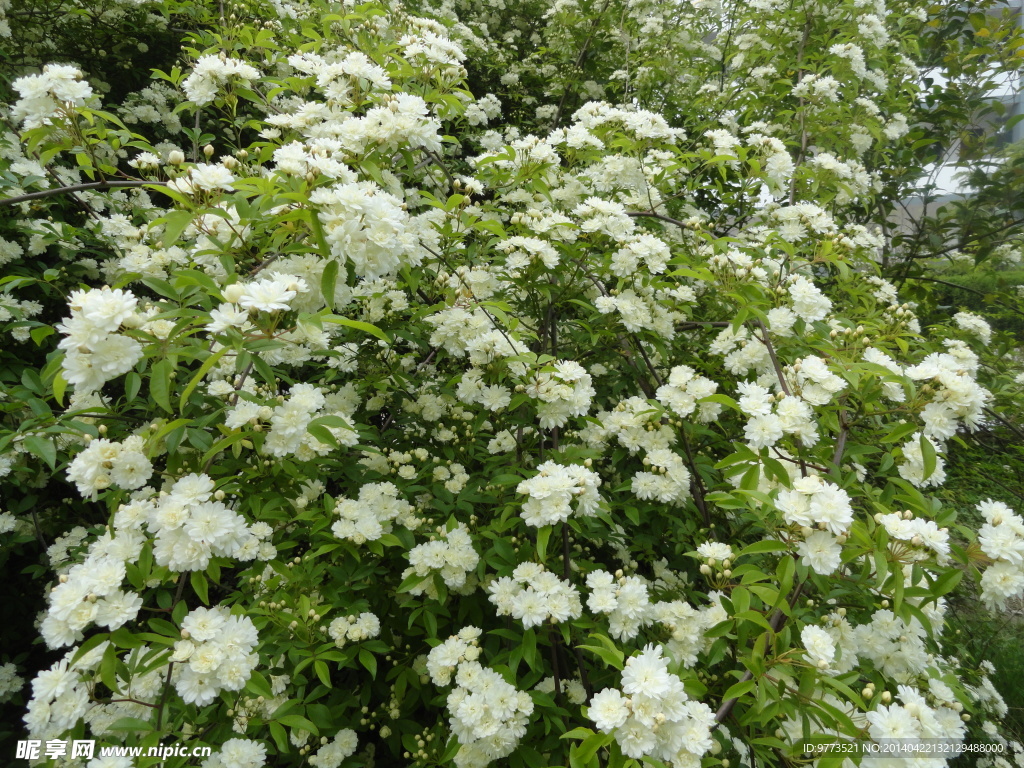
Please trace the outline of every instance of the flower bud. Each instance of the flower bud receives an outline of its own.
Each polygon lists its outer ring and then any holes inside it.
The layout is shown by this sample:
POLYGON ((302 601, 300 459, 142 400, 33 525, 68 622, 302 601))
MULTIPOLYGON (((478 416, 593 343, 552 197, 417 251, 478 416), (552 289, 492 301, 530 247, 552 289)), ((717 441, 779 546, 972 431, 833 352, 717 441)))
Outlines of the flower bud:
POLYGON ((172 150, 168 156, 168 164, 175 166, 179 166, 184 163, 185 159, 184 153, 179 150, 172 150))

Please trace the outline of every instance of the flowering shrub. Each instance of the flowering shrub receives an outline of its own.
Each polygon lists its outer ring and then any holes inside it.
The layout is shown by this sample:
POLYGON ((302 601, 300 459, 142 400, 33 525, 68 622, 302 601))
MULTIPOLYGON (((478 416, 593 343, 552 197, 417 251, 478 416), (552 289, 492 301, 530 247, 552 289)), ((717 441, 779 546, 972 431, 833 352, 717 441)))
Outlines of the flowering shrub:
MULTIPOLYGON (((523 17, 544 21, 535 41, 486 3, 463 8, 273 0, 249 5, 192 34, 181 62, 119 107, 105 106, 77 66, 59 62, 15 80, 0 152, 7 221, 0 244, 3 320, 12 345, 0 453, 6 508, 0 530, 20 547, 45 543, 48 590, 37 628, 53 664, 34 677, 23 711, 27 736, 149 747, 168 739, 214 746, 206 768, 366 765, 785 765, 814 743, 902 738, 1001 739, 1006 710, 983 660, 964 657, 946 626, 947 594, 973 590, 993 609, 1024 593, 1024 520, 998 499, 982 503, 980 531, 929 494, 944 481, 945 456, 996 409, 1003 380, 981 365, 995 337, 983 317, 965 312, 925 328, 886 269, 901 258, 885 209, 921 138, 910 120, 921 111, 917 41, 931 35, 929 11, 912 3, 835 2, 795 12, 772 2, 733 6, 727 27, 716 3, 523 4, 523 17), (693 61, 668 81, 673 51, 693 61), (524 51, 544 39, 553 59, 524 51), (575 61, 554 67, 566 45, 575 61)), ((843 755, 814 753, 818 764, 840 764, 843 755)), ((4 670, 0 695, 19 687, 4 670)))

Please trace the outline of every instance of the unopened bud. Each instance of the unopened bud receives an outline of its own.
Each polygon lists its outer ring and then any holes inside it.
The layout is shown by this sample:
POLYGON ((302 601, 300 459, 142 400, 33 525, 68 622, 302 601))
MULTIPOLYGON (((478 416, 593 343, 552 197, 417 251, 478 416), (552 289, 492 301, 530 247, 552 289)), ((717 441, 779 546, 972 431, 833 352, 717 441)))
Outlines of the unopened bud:
POLYGON ((231 303, 237 303, 244 293, 244 287, 239 283, 233 283, 225 288, 223 292, 224 301, 231 303))

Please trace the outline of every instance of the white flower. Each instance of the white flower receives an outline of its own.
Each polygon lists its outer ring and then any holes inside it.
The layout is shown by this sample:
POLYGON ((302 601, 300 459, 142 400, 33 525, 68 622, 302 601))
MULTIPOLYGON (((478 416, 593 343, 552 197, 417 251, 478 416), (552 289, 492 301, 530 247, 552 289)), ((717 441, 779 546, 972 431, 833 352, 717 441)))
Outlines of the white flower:
POLYGON ((617 689, 606 688, 592 698, 588 710, 588 716, 599 730, 608 732, 623 725, 629 715, 629 710, 626 705, 627 701, 617 689))
POLYGON ((835 646, 831 636, 822 628, 810 625, 804 627, 801 632, 801 639, 806 650, 806 654, 809 662, 822 668, 828 667, 835 658, 835 646))
POLYGON ((276 275, 246 284, 237 303, 242 307, 249 310, 262 311, 288 310, 290 301, 295 298, 297 294, 308 290, 305 281, 290 275, 276 275))
POLYGON ((801 557, 803 563, 809 566, 818 574, 827 575, 834 573, 841 563, 842 548, 838 543, 836 538, 826 531, 815 531, 797 545, 797 550, 801 557))

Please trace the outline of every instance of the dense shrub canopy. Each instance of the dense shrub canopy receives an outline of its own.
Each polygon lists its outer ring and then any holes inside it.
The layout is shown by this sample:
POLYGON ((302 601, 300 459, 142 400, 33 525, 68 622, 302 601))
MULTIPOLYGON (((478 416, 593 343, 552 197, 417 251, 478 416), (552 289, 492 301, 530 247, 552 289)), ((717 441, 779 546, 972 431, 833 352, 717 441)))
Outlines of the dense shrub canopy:
MULTIPOLYGON (((995 493, 969 511, 939 501, 948 453, 1006 410, 1017 384, 1013 334, 989 326, 982 306, 945 309, 925 292, 934 262, 955 247, 977 261, 1018 258, 1016 216, 982 193, 973 219, 925 210, 911 227, 894 219, 928 168, 993 109, 985 94, 1020 59, 1015 23, 983 8, 934 8, 923 2, 655 2, 333 3, 322 0, 271 0, 233 4, 173 2, 37 3, 119 29, 138 24, 168 60, 144 86, 126 85, 103 52, 53 48, 16 6, 5 8, 26 57, 4 64, 11 78, 0 146, 0 296, 5 332, 0 460, 7 567, 40 577, 45 604, 0 677, 23 739, 95 739, 100 746, 211 745, 207 768, 312 765, 707 766, 859 763, 861 753, 823 752, 819 744, 992 744, 1013 756, 990 663, 970 655, 946 625, 947 594, 974 595, 994 611, 1024 593, 1024 521, 995 493)), ((120 758, 66 759, 86 768, 196 764, 191 756, 120 758)), ((937 767, 950 753, 915 758, 937 767)))

